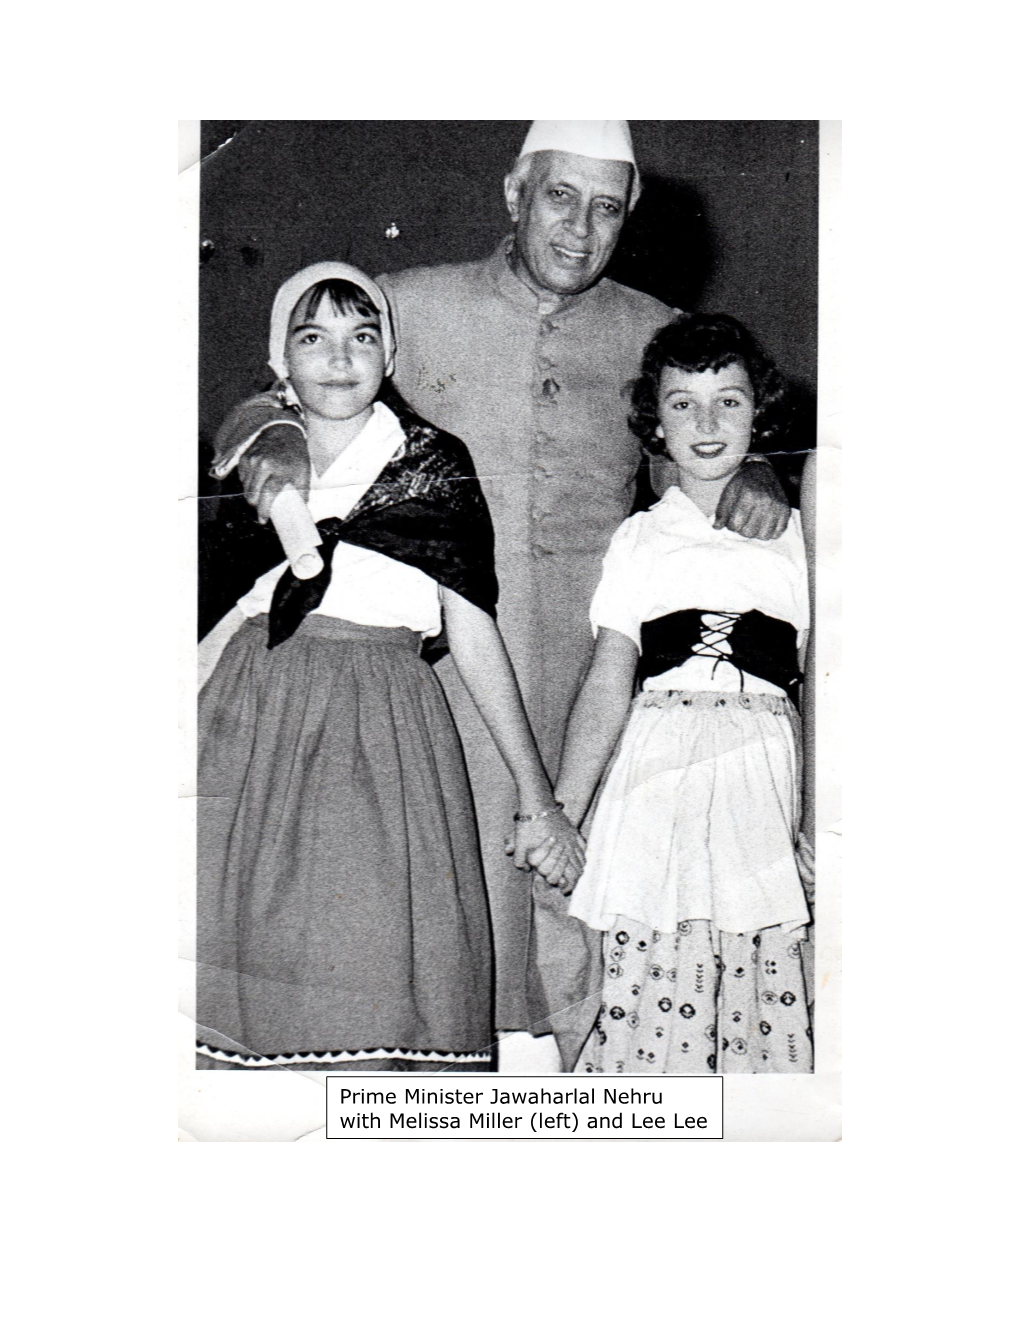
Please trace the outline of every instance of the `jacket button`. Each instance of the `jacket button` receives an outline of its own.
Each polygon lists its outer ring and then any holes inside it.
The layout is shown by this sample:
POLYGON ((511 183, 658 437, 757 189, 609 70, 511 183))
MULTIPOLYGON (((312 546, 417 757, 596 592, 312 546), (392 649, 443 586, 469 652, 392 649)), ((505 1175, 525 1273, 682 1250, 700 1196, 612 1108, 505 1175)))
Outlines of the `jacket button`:
POLYGON ((550 377, 545 379, 542 386, 542 393, 547 398, 554 398, 561 388, 556 381, 550 377))

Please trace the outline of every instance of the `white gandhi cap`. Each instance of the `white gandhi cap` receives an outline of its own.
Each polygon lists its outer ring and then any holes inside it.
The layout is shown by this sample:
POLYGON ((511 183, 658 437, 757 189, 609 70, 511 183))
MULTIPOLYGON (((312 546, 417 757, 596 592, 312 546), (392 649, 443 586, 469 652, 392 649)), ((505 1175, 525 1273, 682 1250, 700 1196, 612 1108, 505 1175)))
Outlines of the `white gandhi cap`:
POLYGON ((634 186, 632 192, 632 203, 640 193, 640 179, 637 168, 628 121, 533 121, 521 150, 520 157, 539 151, 553 150, 599 159, 623 161, 631 164, 634 170, 634 186))

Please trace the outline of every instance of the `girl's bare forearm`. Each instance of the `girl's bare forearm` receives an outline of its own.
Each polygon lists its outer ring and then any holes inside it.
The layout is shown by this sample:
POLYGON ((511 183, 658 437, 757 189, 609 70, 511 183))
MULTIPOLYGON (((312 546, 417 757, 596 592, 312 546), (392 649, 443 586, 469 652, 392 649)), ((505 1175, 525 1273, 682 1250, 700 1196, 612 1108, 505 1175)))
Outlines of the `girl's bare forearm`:
POLYGON ((496 624, 486 613, 451 591, 443 589, 444 614, 451 654, 458 671, 516 784, 521 812, 527 814, 547 810, 554 802, 551 784, 540 757, 524 707, 514 671, 496 624))
POLYGON ((578 824, 584 819, 601 777, 625 726, 630 706, 638 650, 631 641, 617 634, 600 633, 594 658, 573 706, 567 728, 560 774, 556 788, 558 799, 563 802, 569 819, 578 824))

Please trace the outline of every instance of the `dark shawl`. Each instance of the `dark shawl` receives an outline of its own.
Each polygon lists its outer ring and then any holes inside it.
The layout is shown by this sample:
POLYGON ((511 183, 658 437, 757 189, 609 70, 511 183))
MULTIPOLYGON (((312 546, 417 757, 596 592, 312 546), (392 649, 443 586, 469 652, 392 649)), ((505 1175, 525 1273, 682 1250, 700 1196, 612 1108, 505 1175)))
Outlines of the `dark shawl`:
MULTIPOLYGON (((276 585, 269 616, 269 648, 280 644, 294 633, 305 616, 320 605, 332 576, 332 555, 338 540, 380 553, 422 571, 494 617, 498 591, 494 563, 494 536, 490 515, 468 450, 460 439, 429 425, 403 404, 389 400, 407 440, 346 518, 328 518, 318 523, 324 568, 314 579, 298 580, 288 567, 276 585)), ((283 554, 274 529, 258 525, 257 517, 241 496, 231 501, 228 545, 235 602, 260 576, 281 562, 283 554)))

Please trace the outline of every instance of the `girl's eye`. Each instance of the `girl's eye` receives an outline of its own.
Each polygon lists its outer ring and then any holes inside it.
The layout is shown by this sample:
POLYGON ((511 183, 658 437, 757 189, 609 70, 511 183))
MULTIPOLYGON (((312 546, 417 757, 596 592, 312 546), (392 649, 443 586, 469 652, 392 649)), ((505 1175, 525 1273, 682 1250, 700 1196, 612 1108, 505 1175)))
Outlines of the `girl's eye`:
POLYGON ((304 344, 313 344, 319 341, 320 337, 317 333, 309 332, 300 337, 299 343, 304 344))
POLYGON ((356 338, 360 343, 369 344, 374 344, 379 341, 374 333, 367 331, 359 332, 356 338))
POLYGON ((674 402, 673 407, 676 410, 686 410, 690 405, 688 400, 678 400, 674 402))
POLYGON ((726 398, 721 401, 724 407, 731 408, 741 406, 741 400, 734 398, 726 398))

